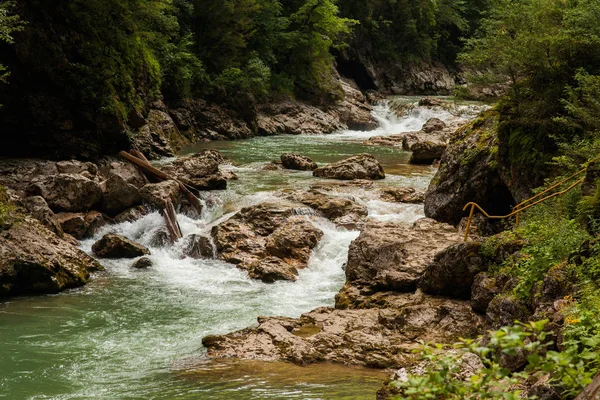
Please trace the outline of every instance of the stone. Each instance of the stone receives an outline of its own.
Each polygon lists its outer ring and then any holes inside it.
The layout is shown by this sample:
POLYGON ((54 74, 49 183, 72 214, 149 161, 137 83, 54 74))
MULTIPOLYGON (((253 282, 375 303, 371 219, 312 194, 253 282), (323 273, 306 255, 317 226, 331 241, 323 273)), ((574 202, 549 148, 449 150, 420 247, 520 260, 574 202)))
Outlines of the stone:
POLYGON ((94 164, 90 162, 83 162, 75 160, 57 161, 56 165, 58 172, 64 174, 74 174, 83 175, 91 179, 97 175, 98 171, 98 167, 94 164))
POLYGON ((93 244, 92 249, 94 254, 101 258, 134 258, 150 254, 149 250, 140 244, 134 242, 123 236, 112 233, 108 233, 101 238, 100 240, 93 244))
POLYGON ((82 286, 88 281, 91 272, 99 271, 103 269, 99 263, 79 249, 61 238, 46 228, 37 220, 28 216, 21 216, 9 227, 0 232, 0 297, 34 294, 55 293, 70 288, 82 286))
POLYGON ((414 204, 420 204, 424 202, 425 197, 425 193, 409 187, 399 187, 397 188, 385 188, 380 191, 380 195, 381 199, 387 202, 396 202, 414 204))
POLYGON ((227 162, 225 158, 216 150, 206 150, 191 156, 179 157, 174 161, 165 165, 161 168, 165 173, 169 174, 182 181, 189 182, 195 187, 200 190, 226 190, 228 178, 235 178, 232 176, 227 176, 220 172, 219 166, 227 162))
POLYGON ((179 206, 180 192, 179 184, 175 181, 171 180, 167 180, 159 183, 151 184, 147 184, 141 188, 140 193, 143 202, 149 206, 156 209, 163 209, 166 200, 170 199, 175 207, 179 206))
POLYGON ((286 198, 303 204, 319 212, 322 216, 335 222, 339 222, 344 217, 348 217, 355 222, 362 219, 368 215, 368 210, 366 206, 361 205, 347 197, 338 195, 333 195, 318 189, 311 189, 307 191, 294 192, 286 194, 286 198))
POLYGON ((305 171, 313 171, 319 167, 311 158, 296 154, 288 153, 280 155, 282 166, 286 169, 305 171))
POLYGON ((511 192, 503 180, 498 169, 498 136, 499 114, 494 111, 487 111, 478 119, 458 130, 452 139, 448 148, 442 157, 440 166, 427 191, 425 202, 425 216, 439 221, 457 225, 464 216, 469 215, 463 209, 468 202, 475 202, 491 215, 501 216, 509 214, 516 203, 511 192))
POLYGON ((366 290, 409 292, 415 290, 418 282, 427 267, 434 259, 435 254, 450 245, 458 243, 461 239, 455 230, 451 226, 426 219, 418 220, 412 227, 389 223, 369 223, 357 239, 350 246, 346 272, 347 282, 366 290))
POLYGON ((444 101, 441 99, 433 97, 424 97, 426 98, 421 98, 418 103, 419 106, 424 107, 441 107, 444 105, 444 101))
POLYGON ((463 299, 470 299, 471 295, 471 289, 476 275, 487 270, 490 261, 479 254, 481 244, 476 242, 467 242, 453 245, 436 254, 432 263, 428 264, 419 282, 419 286, 425 293, 463 299))
POLYGON ((503 291, 503 284, 501 279, 485 272, 481 272, 475 276, 471 290, 471 306, 474 311, 481 314, 485 314, 490 303, 495 297, 503 291))
POLYGON ((178 129, 170 115, 163 110, 153 109, 149 113, 146 119, 146 125, 142 126, 134 136, 133 134, 134 147, 140 151, 150 159, 158 159, 162 157, 171 157, 175 155, 174 150, 174 146, 176 149, 181 136, 178 129))
POLYGON ((490 302, 486 312, 486 326, 493 331, 505 326, 511 326, 515 324, 515 321, 528 322, 532 314, 526 304, 509 294, 502 294, 494 297, 492 301, 490 302))
POLYGON ((437 118, 430 118, 424 125, 422 129, 423 132, 429 133, 441 131, 446 128, 446 123, 445 123, 441 120, 437 118))
POLYGON ((185 247, 183 253, 186 256, 196 259, 215 258, 216 254, 215 246, 214 245, 209 237, 196 234, 192 234, 185 238, 185 247))
POLYGON ((250 278, 259 279, 269 283, 275 280, 296 280, 298 268, 306 268, 311 251, 318 243, 324 233, 313 226, 305 217, 296 214, 304 207, 300 204, 289 202, 265 203, 243 209, 228 220, 212 228, 212 236, 219 256, 222 260, 234 264, 239 268, 248 271, 250 278))
POLYGON ((95 205, 99 203, 102 197, 102 192, 98 183, 81 175, 73 174, 59 174, 39 178, 34 180, 28 188, 28 193, 32 195, 39 195, 44 198, 52 210, 56 212, 83 212, 92 209, 95 205))
POLYGON ((347 180, 362 179, 377 180, 386 178, 382 165, 372 155, 366 154, 361 154, 318 168, 312 173, 316 177, 331 179, 347 180))
POLYGON ((447 144, 442 142, 423 141, 414 144, 409 148, 412 153, 410 160, 410 164, 432 164, 436 160, 441 159, 447 147, 447 144))
POLYGON ((149 268, 153 266, 153 261, 148 257, 143 256, 132 264, 132 268, 139 269, 145 269, 149 268))
POLYGON ((135 185, 127 183, 125 179, 117 174, 111 173, 108 179, 101 184, 102 192, 103 193, 101 206, 103 211, 109 215, 115 216, 131 207, 141 204, 142 200, 139 189, 135 185))
POLYGON ((124 179, 127 184, 135 186, 138 189, 145 185, 148 181, 136 166, 128 162, 122 161, 121 159, 113 157, 105 157, 100 159, 98 165, 99 173, 105 181, 107 179, 114 175, 118 176, 124 179))
POLYGON ((153 247, 162 248, 171 245, 173 243, 170 235, 166 227, 162 227, 155 230, 152 235, 150 241, 150 246, 153 247))
POLYGON ((278 228, 267 238, 265 243, 267 252, 272 255, 281 259, 296 268, 304 268, 308 263, 312 251, 317 245, 323 236, 323 232, 315 227, 304 217, 299 216, 289 218, 286 223, 278 228))
POLYGON ((85 214, 81 213, 60 213, 56 215, 56 219, 59 224, 64 232, 72 236, 77 239, 82 239, 86 236, 89 226, 85 220, 85 214))
POLYGON ((61 226, 56 220, 54 212, 50 208, 45 200, 40 196, 31 196, 24 199, 23 202, 25 208, 30 215, 39 221, 48 229, 60 236, 64 234, 61 226))
POLYGON ((115 223, 129 222, 133 222, 141 218, 149 213, 149 211, 147 207, 143 205, 139 205, 141 206, 136 206, 128 209, 124 211, 115 217, 114 220, 115 223))
POLYGON ((336 310, 328 308, 318 308, 296 319, 283 317, 258 317, 258 327, 246 329, 226 335, 204 337, 203 343, 208 349, 208 356, 215 358, 235 358, 268 361, 287 361, 302 365, 320 362, 328 362, 377 368, 398 368, 406 365, 414 359, 413 351, 419 347, 417 340, 440 343, 451 343, 460 337, 470 337, 482 331, 482 318, 472 313, 467 303, 455 301, 424 298, 419 303, 398 309, 336 310))
POLYGON ((319 134, 330 133, 342 130, 347 127, 339 120, 339 117, 332 115, 314 106, 301 102, 289 99, 261 105, 256 119, 257 121, 258 134, 262 136, 268 136, 284 134, 298 135, 303 134, 319 134))

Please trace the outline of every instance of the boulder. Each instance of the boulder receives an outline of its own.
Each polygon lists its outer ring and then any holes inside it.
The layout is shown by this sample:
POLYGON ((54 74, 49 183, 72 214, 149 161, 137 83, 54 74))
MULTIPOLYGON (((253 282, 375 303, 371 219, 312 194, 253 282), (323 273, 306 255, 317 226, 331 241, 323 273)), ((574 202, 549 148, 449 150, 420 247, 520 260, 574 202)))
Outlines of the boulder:
POLYGON ((323 178, 344 180, 365 179, 374 180, 385 179, 385 174, 383 168, 376 158, 368 154, 361 154, 316 169, 313 173, 314 176, 323 178))
POLYGON ((150 254, 149 250, 140 244, 134 242, 123 236, 112 233, 110 233, 103 236, 100 240, 93 244, 92 249, 93 253, 99 257, 104 258, 134 258, 150 254))
POLYGON ((28 216, 21 216, 9 227, 0 232, 0 297, 31 294, 54 293, 70 288, 81 286, 87 282, 91 272, 103 270, 102 266, 92 258, 76 247, 63 240, 54 233, 47 229, 38 221, 28 216))
POLYGON ((311 158, 300 155, 289 153, 285 154, 281 155, 281 162, 283 167, 287 169, 305 171, 313 171, 319 167, 311 158))
POLYGON ((370 131, 378 128, 379 124, 372 114, 373 109, 362 92, 358 88, 354 86, 354 82, 348 82, 344 80, 339 80, 344 94, 344 99, 327 112, 330 114, 335 115, 342 124, 346 125, 348 129, 360 131, 370 131))
POLYGON ((302 365, 320 362, 329 362, 348 365, 357 365, 376 368, 398 368, 414 361, 413 351, 419 347, 418 340, 440 343, 451 343, 460 337, 471 337, 480 333, 483 327, 482 318, 473 313, 465 302, 424 298, 417 303, 397 309, 337 310, 326 308, 318 308, 296 319, 283 317, 258 317, 258 327, 246 329, 226 335, 204 337, 203 343, 208 349, 208 356, 215 358, 235 358, 265 361, 287 361, 302 365))
POLYGON ((428 264, 419 282, 419 287, 426 293, 434 295, 441 295, 454 298, 467 299, 471 298, 471 288, 473 284, 475 276, 481 272, 487 271, 489 262, 486 258, 479 254, 481 244, 476 242, 468 242, 453 245, 436 254, 432 263, 428 264))
POLYGON ((492 301, 490 302, 486 312, 486 327, 491 330, 496 330, 506 326, 511 326, 515 324, 515 321, 528 322, 532 314, 525 303, 510 294, 502 294, 494 297, 492 301))
POLYGON ((516 204, 509 189, 502 179, 498 167, 497 155, 498 151, 498 138, 499 114, 494 111, 487 111, 478 119, 458 130, 453 138, 447 150, 442 157, 440 166, 427 191, 425 202, 425 213, 427 217, 452 224, 457 225, 466 213, 463 209, 468 202, 474 202, 478 204, 491 215, 508 215, 511 211, 512 207, 516 204))
POLYGON ((450 226, 426 219, 418 220, 412 227, 389 223, 371 223, 362 231, 360 235, 350 246, 346 271, 347 282, 365 290, 410 292, 415 290, 418 282, 425 270, 427 265, 431 263, 438 252, 451 245, 457 243, 461 240, 455 229, 450 226))
POLYGON ((445 104, 443 100, 439 98, 431 97, 424 97, 426 98, 421 98, 418 103, 419 106, 424 107, 441 107, 445 104))
POLYGON ((205 150, 205 151, 189 156, 178 157, 175 161, 165 165, 161 168, 165 173, 169 174, 182 181, 191 183, 192 185, 200 190, 221 190, 226 189, 228 178, 234 178, 220 173, 219 166, 227 162, 225 158, 216 150, 205 150))
POLYGON ((311 250, 316 246, 323 233, 307 221, 305 217, 296 215, 303 206, 295 203, 284 203, 264 203, 243 209, 231 218, 213 228, 212 235, 220 258, 237 266, 241 269, 248 271, 251 278, 260 279, 269 283, 275 280, 295 280, 297 276, 297 269, 306 267, 311 250))
POLYGON ((486 272, 481 272, 475 276, 471 290, 471 306, 474 311, 481 314, 485 314, 491 301, 499 294, 503 292, 504 287, 508 280, 508 277, 502 275, 498 276, 494 276, 486 272))
POLYGON ((315 189, 311 189, 307 191, 294 192, 286 194, 286 198, 303 204, 319 212, 322 216, 335 222, 340 222, 344 217, 344 221, 351 221, 358 222, 368 215, 368 210, 366 206, 361 205, 347 197, 338 195, 334 195, 327 193, 323 190, 315 189))
POLYGON ((180 190, 179 185, 176 181, 168 180, 154 184, 146 184, 139 192, 144 203, 153 208, 158 209, 163 209, 166 200, 170 199, 176 208, 178 206, 180 197, 180 190))
POLYGON ((102 197, 102 191, 98 183, 81 175, 75 174, 59 174, 57 175, 45 176, 35 180, 31 184, 28 189, 28 193, 32 195, 38 195, 44 198, 52 210, 56 212, 83 212, 89 210, 99 203, 102 197))
POLYGON ((153 261, 148 257, 144 256, 139 259, 132 264, 132 268, 139 269, 145 269, 149 268, 153 266, 153 261))
POLYGON ((107 179, 114 175, 118 176, 124 179, 126 183, 134 186, 139 189, 149 181, 146 178, 135 165, 117 158, 111 157, 105 157, 100 159, 98 165, 99 173, 105 181, 107 179))
POLYGON ((149 213, 149 211, 147 207, 143 205, 139 205, 141 206, 136 206, 128 209, 124 211, 115 217, 114 220, 115 223, 129 222, 133 222, 141 218, 149 213))
POLYGON ((103 194, 101 207, 104 212, 111 216, 115 216, 131 207, 141 204, 142 200, 139 189, 135 185, 127 183, 127 182, 123 177, 111 172, 109 178, 101 184, 103 194))
POLYGON ((215 247, 209 237, 204 236, 196 234, 192 234, 185 238, 185 245, 183 253, 186 256, 196 259, 215 258, 215 247))
POLYGON ((62 237, 63 233, 62 227, 60 225, 56 220, 54 212, 50 208, 45 200, 40 196, 31 196, 23 199, 23 204, 28 213, 33 217, 39 221, 48 229, 62 237))
POLYGON ((58 172, 62 174, 73 174, 82 175, 90 179, 93 179, 97 175, 98 171, 98 167, 94 164, 90 162, 83 162, 76 160, 66 160, 57 162, 56 165, 58 172))
POLYGON ((169 233, 166 227, 160 227, 153 232, 150 241, 150 246, 160 248, 165 247, 172 244, 173 242, 169 233))
POLYGON ((158 109, 152 109, 149 113, 146 119, 146 125, 142 126, 133 137, 135 147, 150 159, 158 159, 162 157, 170 157, 174 156, 174 149, 180 148, 182 138, 177 127, 169 114, 162 110, 158 109))
POLYGON ((396 202, 414 204, 419 204, 423 203, 425 197, 425 193, 410 187, 399 187, 397 188, 385 188, 380 191, 380 195, 381 199, 387 202, 396 202))
POLYGON ((91 211, 87 213, 62 213, 56 214, 55 219, 60 225, 63 231, 77 239, 84 239, 92 236, 102 227, 107 224, 106 220, 102 214, 96 211, 91 211))
POLYGON ((422 129, 425 133, 429 133, 441 131, 445 129, 446 127, 446 123, 445 123, 441 120, 437 118, 430 118, 424 125, 422 129))
POLYGON ((410 160, 410 164, 432 164, 436 160, 441 159, 447 147, 447 144, 442 142, 425 141, 421 141, 414 144, 409 148, 412 153, 410 160))

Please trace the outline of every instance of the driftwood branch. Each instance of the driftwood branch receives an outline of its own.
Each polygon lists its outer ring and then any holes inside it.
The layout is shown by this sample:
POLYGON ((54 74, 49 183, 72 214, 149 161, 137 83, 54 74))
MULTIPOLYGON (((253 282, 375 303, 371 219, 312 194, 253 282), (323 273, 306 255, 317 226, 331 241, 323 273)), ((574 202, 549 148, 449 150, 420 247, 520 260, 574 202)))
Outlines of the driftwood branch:
POLYGON ((586 387, 582 393, 575 398, 575 400, 594 400, 600 398, 600 373, 594 379, 591 384, 586 387))
POLYGON ((175 242, 183 237, 179 223, 178 223, 174 206, 170 199, 165 201, 164 207, 161 211, 166 223, 168 231, 172 241, 175 242))
POLYGON ((143 154, 136 150, 132 150, 133 155, 122 150, 119 154, 128 161, 140 168, 146 174, 148 174, 160 181, 168 180, 172 180, 177 182, 181 191, 193 207, 199 212, 201 212, 203 207, 202 203, 198 197, 188 188, 191 187, 196 190, 188 181, 183 181, 167 174, 151 165, 143 154))

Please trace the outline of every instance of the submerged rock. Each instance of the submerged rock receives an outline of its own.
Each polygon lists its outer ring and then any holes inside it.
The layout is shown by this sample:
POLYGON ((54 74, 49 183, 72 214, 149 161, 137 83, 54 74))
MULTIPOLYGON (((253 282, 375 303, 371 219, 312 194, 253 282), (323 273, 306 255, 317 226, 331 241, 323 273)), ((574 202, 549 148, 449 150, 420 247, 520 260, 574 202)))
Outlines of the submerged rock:
POLYGON ((153 266, 153 261, 148 257, 141 257, 140 259, 136 261, 132 264, 132 268, 139 269, 145 269, 149 268, 153 266))
POLYGON ((297 268, 306 268, 311 250, 317 245, 322 236, 323 232, 316 228, 304 217, 295 215, 303 206, 293 203, 263 203, 256 206, 245 208, 228 220, 214 227, 212 233, 217 250, 220 258, 236 265, 241 269, 247 270, 251 278, 260 279, 268 283, 278 280, 295 280, 297 276, 297 268))
POLYGON ((316 177, 331 179, 348 180, 361 179, 376 180, 385 179, 385 174, 383 168, 376 158, 369 154, 360 154, 316 169, 313 174, 316 177))
POLYGON ((215 258, 215 249, 213 244, 210 238, 208 237, 196 234, 192 234, 185 238, 185 247, 183 253, 186 256, 196 259, 211 258, 215 258))
POLYGON ((312 171, 318 168, 318 166, 311 158, 296 154, 288 153, 281 155, 281 162, 283 167, 287 169, 295 170, 308 171, 312 171))
POLYGON ((93 244, 92 250, 96 256, 103 258, 134 258, 150 254, 149 250, 140 244, 134 242, 123 236, 112 233, 110 233, 103 236, 100 240, 93 244))
POLYGON ((55 293, 70 288, 81 286, 87 282, 91 272, 102 270, 102 266, 96 261, 85 253, 47 229, 38 221, 28 216, 21 216, 11 226, 0 231, 0 297, 29 294, 55 293))
POLYGON ((418 204, 423 203, 425 197, 425 193, 409 187, 400 187, 398 188, 385 188, 380 191, 380 195, 381 199, 387 202, 397 202, 413 204, 418 204))

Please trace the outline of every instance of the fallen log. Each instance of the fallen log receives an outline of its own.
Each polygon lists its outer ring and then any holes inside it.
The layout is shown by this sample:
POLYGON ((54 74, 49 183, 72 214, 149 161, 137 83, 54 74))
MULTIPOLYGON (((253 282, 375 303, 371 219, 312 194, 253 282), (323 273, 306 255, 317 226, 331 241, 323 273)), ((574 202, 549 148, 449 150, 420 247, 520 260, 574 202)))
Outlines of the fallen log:
MULTIPOLYGON (((202 211, 203 207, 201 200, 193 194, 188 187, 193 187, 193 186, 165 173, 151 165, 143 154, 136 150, 132 150, 132 153, 139 155, 137 156, 121 150, 119 154, 128 161, 140 168, 146 174, 148 174, 160 181, 168 180, 172 180, 177 182, 181 191, 190 203, 199 213, 202 211)), ((193 189, 197 190, 199 189, 195 188, 193 189)))
POLYGON ((178 223, 174 206, 170 199, 167 199, 161 212, 165 220, 168 232, 172 241, 175 242, 184 237, 183 236, 180 225, 178 223))

